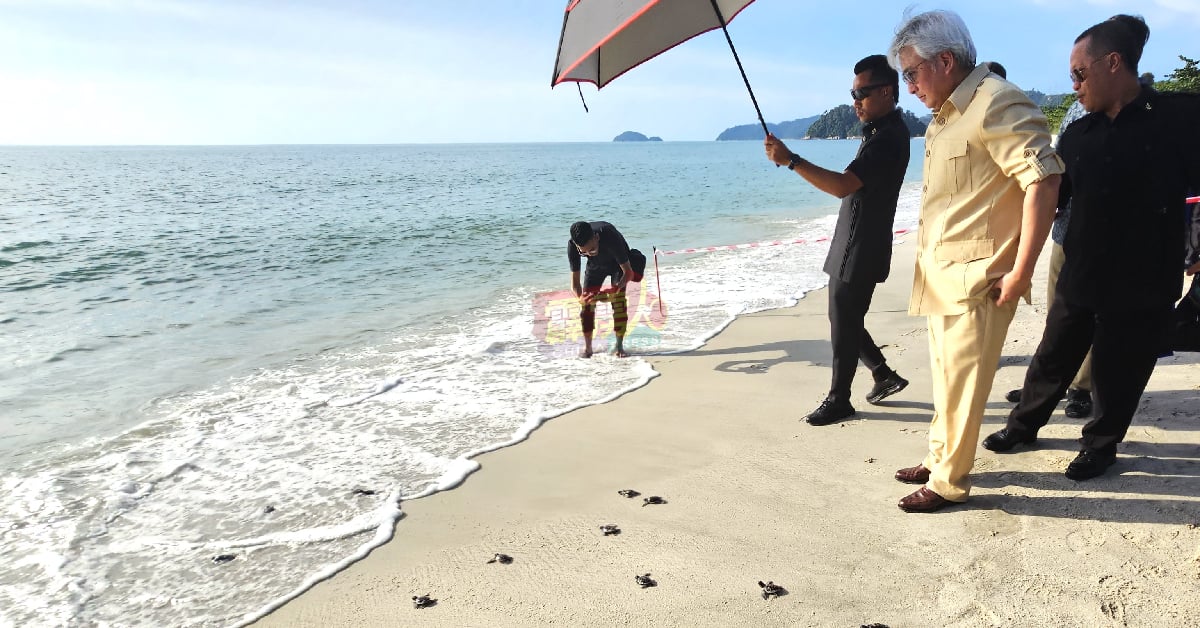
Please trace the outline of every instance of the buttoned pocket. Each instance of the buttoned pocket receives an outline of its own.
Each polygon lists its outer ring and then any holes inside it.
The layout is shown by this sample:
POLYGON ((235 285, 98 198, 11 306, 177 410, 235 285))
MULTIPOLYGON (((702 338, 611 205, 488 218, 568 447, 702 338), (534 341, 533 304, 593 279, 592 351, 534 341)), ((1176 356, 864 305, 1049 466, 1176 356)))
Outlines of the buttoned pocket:
POLYGON ((934 140, 931 152, 931 183, 938 188, 945 190, 951 193, 956 193, 970 188, 970 175, 969 148, 968 143, 965 139, 946 138, 934 140))
POLYGON ((934 256, 937 261, 944 262, 965 263, 978 260, 991 258, 994 253, 994 239, 979 239, 956 241, 945 241, 935 244, 934 256))
POLYGON ((955 281, 962 281, 959 285, 960 293, 957 300, 961 303, 970 303, 985 296, 995 278, 988 276, 988 269, 994 253, 994 239, 973 239, 957 241, 944 241, 935 245, 934 257, 948 277, 953 277, 955 281))

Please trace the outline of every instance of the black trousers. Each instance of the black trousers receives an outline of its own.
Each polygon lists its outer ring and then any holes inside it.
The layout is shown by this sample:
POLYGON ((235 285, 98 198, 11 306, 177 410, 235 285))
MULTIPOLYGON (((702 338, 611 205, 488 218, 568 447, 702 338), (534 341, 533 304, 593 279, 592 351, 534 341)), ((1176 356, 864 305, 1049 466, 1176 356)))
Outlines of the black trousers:
POLYGON ((1059 291, 1049 310, 1042 339, 1027 371, 1019 403, 1010 414, 1006 426, 1019 431, 1035 432, 1047 424, 1058 402, 1062 399, 1090 346, 1092 350, 1093 418, 1083 427, 1080 442, 1085 449, 1115 453, 1116 445, 1123 441, 1158 357, 1168 353, 1173 312, 1170 306, 1129 312, 1103 312, 1068 302, 1059 291))
POLYGON ((831 341, 833 352, 832 367, 833 373, 830 394, 841 399, 849 399, 851 386, 859 360, 871 370, 876 382, 886 379, 891 373, 881 352, 864 326, 864 319, 870 305, 876 285, 874 282, 848 283, 830 276, 828 314, 831 327, 831 341))

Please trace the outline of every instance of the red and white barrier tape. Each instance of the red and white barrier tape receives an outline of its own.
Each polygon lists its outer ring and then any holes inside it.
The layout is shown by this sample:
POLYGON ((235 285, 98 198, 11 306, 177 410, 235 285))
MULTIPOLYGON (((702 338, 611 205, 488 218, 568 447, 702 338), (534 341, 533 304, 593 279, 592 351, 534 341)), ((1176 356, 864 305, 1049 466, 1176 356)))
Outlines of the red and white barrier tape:
MULTIPOLYGON (((655 255, 670 255, 709 252, 724 250, 731 250, 750 249, 793 244, 820 243, 831 239, 827 236, 811 240, 805 239, 781 240, 753 243, 690 248, 669 251, 655 250, 655 255)), ((903 229, 893 232, 896 236, 910 233, 912 229, 903 229)))

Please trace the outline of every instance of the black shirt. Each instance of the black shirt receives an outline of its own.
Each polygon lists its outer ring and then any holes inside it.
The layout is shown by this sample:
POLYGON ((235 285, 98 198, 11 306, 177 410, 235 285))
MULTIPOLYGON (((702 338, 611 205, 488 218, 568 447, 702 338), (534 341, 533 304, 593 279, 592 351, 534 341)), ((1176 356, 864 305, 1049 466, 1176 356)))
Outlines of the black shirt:
POLYGON ((892 252, 893 226, 898 195, 909 162, 910 150, 910 133, 898 109, 863 127, 863 140, 855 158, 846 168, 861 180, 863 186, 843 199, 830 249, 823 270, 832 277, 848 283, 854 281, 883 282, 888 277, 892 252))
POLYGON ((1059 207, 1071 200, 1072 210, 1064 244, 1065 259, 1057 288, 1069 302, 1100 311, 1128 311, 1169 307, 1181 296, 1185 253, 1185 198, 1200 181, 1200 95, 1159 93, 1145 89, 1112 120, 1102 112, 1091 113, 1070 126, 1060 137, 1058 149, 1067 166, 1060 193, 1059 207))
MULTIPOLYGON (((629 262, 629 248, 623 235, 610 223, 602 221, 590 222, 594 233, 600 233, 598 252, 595 256, 589 258, 589 265, 595 264, 599 266, 615 268, 629 262)), ((573 242, 569 239, 567 248, 569 265, 572 272, 579 272, 581 268, 581 255, 573 242)))

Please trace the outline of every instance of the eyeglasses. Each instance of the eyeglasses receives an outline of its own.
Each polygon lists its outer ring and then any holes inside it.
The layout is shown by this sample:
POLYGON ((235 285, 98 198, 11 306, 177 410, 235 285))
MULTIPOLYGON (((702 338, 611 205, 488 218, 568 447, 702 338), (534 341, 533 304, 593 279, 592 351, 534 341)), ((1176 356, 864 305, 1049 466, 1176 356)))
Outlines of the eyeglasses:
POLYGON ((873 84, 850 90, 850 95, 854 101, 862 101, 869 97, 874 90, 887 85, 888 84, 873 84))
POLYGON ((911 85, 915 83, 918 69, 923 65, 925 65, 930 60, 925 60, 911 68, 902 72, 902 77, 905 83, 911 85))
POLYGON ((1083 84, 1087 79, 1088 70, 1097 63, 1106 59, 1111 53, 1106 53, 1106 54, 1083 67, 1079 68, 1074 68, 1070 70, 1070 77, 1073 83, 1083 84))

